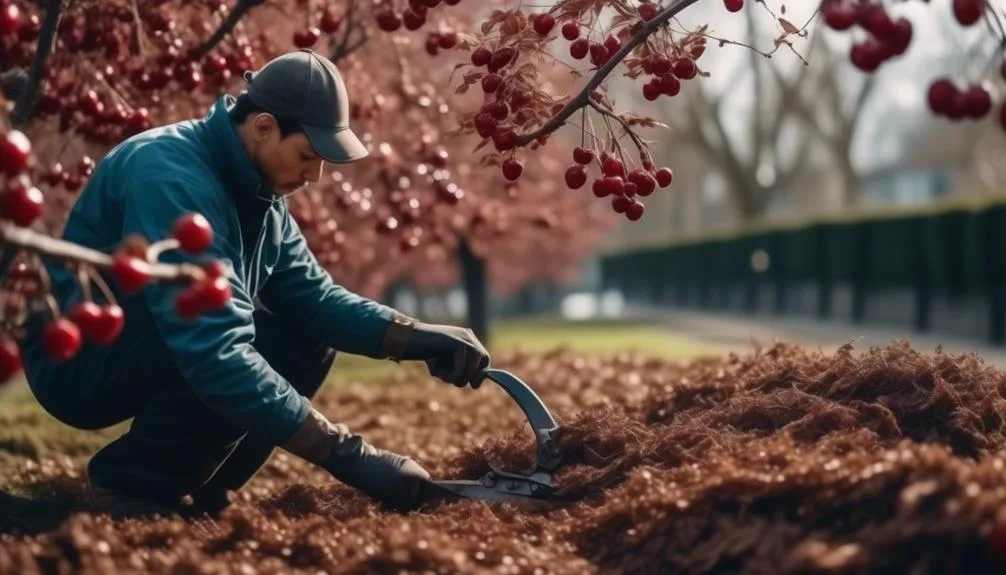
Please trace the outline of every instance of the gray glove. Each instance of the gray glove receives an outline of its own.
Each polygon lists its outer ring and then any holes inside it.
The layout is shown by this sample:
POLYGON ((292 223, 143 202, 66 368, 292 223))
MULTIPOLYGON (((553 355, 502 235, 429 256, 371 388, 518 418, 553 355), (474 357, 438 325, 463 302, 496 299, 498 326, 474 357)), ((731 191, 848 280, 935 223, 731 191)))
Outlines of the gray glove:
POLYGON ((480 387, 482 380, 478 375, 490 365, 490 355, 471 330, 457 326, 417 322, 408 338, 402 359, 407 360, 422 360, 426 362, 431 375, 458 387, 471 386, 474 390, 480 387))
POLYGON ((418 506, 419 489, 422 483, 430 479, 429 473, 412 459, 392 452, 376 448, 365 441, 361 436, 351 433, 345 425, 332 423, 321 413, 313 409, 307 419, 293 437, 281 446, 292 453, 314 463, 327 471, 336 479, 363 492, 372 498, 395 510, 407 510, 418 506))

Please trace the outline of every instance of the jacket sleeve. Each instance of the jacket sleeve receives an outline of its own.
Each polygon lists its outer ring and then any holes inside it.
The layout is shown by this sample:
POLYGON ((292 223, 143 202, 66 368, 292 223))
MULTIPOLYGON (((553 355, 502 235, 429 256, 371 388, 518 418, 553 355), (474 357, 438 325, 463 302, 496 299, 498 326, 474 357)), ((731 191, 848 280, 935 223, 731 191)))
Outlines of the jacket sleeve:
POLYGON ((195 262, 218 258, 227 268, 233 297, 225 307, 211 311, 192 321, 183 320, 175 311, 174 302, 183 287, 169 284, 151 284, 135 297, 143 297, 162 338, 187 382, 201 401, 238 428, 255 431, 278 445, 293 435, 308 415, 311 403, 271 367, 252 345, 255 337, 254 306, 242 282, 233 272, 240 259, 240 250, 225 239, 223 232, 235 217, 213 191, 175 175, 147 176, 133 183, 125 191, 124 214, 124 234, 139 233, 151 242, 171 236, 175 221, 187 212, 201 212, 214 228, 213 245, 203 254, 193 257, 177 249, 161 254, 159 261, 164 263, 195 262))
POLYGON ((392 316, 392 308, 354 293, 335 283, 310 250, 295 219, 287 211, 285 219, 283 239, 279 261, 259 295, 263 304, 272 312, 292 318, 311 336, 340 351, 380 359, 381 346, 392 316))

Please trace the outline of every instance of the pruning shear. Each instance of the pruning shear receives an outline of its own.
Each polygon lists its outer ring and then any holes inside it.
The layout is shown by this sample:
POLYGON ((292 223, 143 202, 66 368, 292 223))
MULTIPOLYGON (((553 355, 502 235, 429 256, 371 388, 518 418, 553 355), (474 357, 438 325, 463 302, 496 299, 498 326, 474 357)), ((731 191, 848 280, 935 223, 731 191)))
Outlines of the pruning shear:
POLYGON ((534 433, 537 447, 535 466, 524 473, 508 472, 489 464, 491 470, 477 480, 428 480, 421 485, 420 496, 422 500, 441 498, 459 498, 498 502, 516 502, 548 507, 559 502, 553 495, 552 475, 559 466, 561 459, 556 443, 562 430, 535 391, 523 381, 505 370, 489 368, 480 373, 479 380, 490 379, 501 386, 523 411, 534 433))

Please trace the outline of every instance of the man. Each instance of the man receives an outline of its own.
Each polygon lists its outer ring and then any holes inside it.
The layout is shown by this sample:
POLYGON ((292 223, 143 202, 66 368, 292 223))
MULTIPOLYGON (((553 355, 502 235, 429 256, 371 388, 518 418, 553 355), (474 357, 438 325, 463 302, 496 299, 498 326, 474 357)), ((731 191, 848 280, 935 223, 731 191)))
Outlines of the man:
MULTIPOLYGON (((306 49, 275 58, 256 73, 247 73, 248 89, 236 99, 224 95, 202 119, 179 122, 134 136, 114 148, 100 163, 71 212, 63 235, 67 240, 111 252, 131 233, 153 240, 169 237, 176 218, 191 211, 203 214, 213 226, 215 240, 205 256, 221 261, 227 270, 233 297, 226 307, 189 322, 174 312, 179 286, 151 285, 135 296, 116 295, 126 314, 126 328, 109 348, 86 344, 72 361, 56 362, 44 354, 38 333, 44 320, 35 318, 23 344, 27 378, 38 401, 52 416, 76 428, 99 429, 133 418, 129 431, 99 451, 88 463, 88 478, 98 507, 116 516, 158 512, 170 515, 188 494, 197 509, 217 513, 229 504, 228 493, 245 485, 278 446, 329 471, 335 478, 395 508, 408 508, 427 472, 410 458, 376 448, 314 409, 310 401, 328 374, 337 350, 377 358, 427 361, 433 375, 460 387, 479 387, 481 371, 489 365, 489 354, 468 329, 421 323, 336 285, 311 254, 284 197, 321 178, 324 162, 347 163, 364 159, 369 154, 348 126, 349 109, 346 89, 334 64, 306 49)), ((71 271, 50 263, 53 293, 64 311, 81 301, 81 291, 71 271)), ((161 262, 194 261, 176 250, 162 255, 161 262)))

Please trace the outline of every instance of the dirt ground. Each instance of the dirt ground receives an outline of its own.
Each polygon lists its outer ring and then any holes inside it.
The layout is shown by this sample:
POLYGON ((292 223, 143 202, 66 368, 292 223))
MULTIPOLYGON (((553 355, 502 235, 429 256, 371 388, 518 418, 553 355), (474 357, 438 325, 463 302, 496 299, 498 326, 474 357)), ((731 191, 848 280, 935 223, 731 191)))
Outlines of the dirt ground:
MULTIPOLYGON (((829 355, 783 343, 748 355, 679 363, 626 354, 600 360, 564 351, 542 354, 504 353, 493 361, 534 386, 564 429, 559 444, 565 463, 555 478, 562 494, 573 502, 556 510, 536 511, 472 501, 437 503, 407 515, 382 510, 364 496, 327 478, 324 472, 278 452, 221 519, 115 520, 72 507, 83 487, 81 457, 28 456, 12 481, 42 498, 0 500, 0 573, 461 573, 568 574, 613 573, 823 573, 997 573, 1006 570, 1006 486, 1003 425, 1006 412, 1006 373, 972 356, 917 352, 903 342, 860 352, 847 347, 829 355)), ((403 369, 383 385, 352 385, 327 389, 317 402, 322 410, 382 447, 413 455, 437 478, 475 479, 492 464, 518 470, 531 461, 533 442, 523 414, 503 391, 489 382, 479 390, 460 390, 403 369)))

